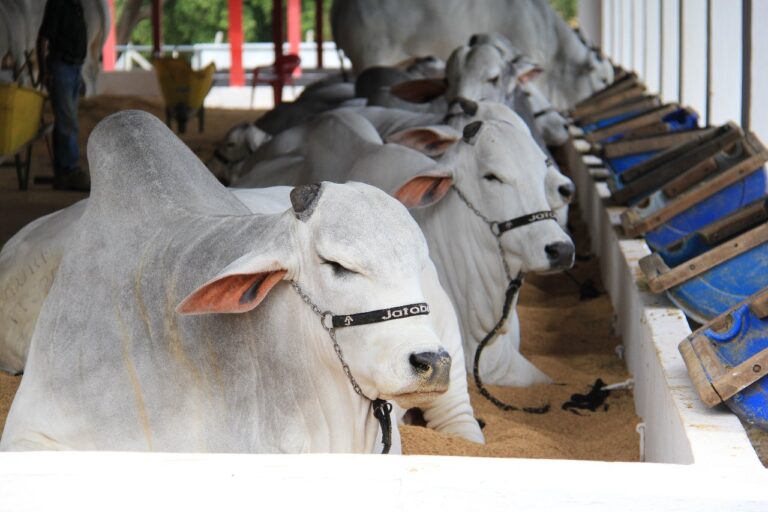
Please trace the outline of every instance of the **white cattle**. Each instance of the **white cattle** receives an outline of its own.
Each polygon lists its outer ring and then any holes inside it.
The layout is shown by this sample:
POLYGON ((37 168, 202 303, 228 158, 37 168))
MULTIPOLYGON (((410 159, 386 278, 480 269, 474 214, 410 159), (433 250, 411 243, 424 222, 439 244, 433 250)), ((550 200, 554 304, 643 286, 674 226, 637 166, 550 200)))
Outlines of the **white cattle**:
MULTIPOLYGON (((5 27, 0 33, 5 35, 0 37, 0 60, 8 53, 12 58, 16 67, 22 66, 26 58, 26 54, 35 50, 39 31, 43 18, 46 0, 0 0, 0 28, 5 27)), ((87 54, 82 69, 82 76, 87 97, 97 93, 97 81, 100 67, 101 51, 109 31, 110 22, 109 11, 106 0, 81 0, 87 29, 87 54)), ((23 83, 27 83, 25 72, 21 77, 23 83)))
MULTIPOLYGON (((44 301, 49 292, 67 245, 77 235, 77 222, 86 210, 88 200, 83 200, 65 209, 41 218, 27 225, 6 244, 0 254, 0 369, 13 373, 23 373, 28 354, 30 340, 44 301)), ((429 318, 442 344, 451 356, 450 383, 448 391, 420 404, 427 426, 441 432, 457 435, 474 442, 484 442, 483 435, 474 417, 468 394, 461 337, 457 318, 449 298, 439 283, 434 265, 430 262, 423 268, 422 281, 425 285, 425 295, 431 310, 429 318)), ((275 214, 284 212, 291 207, 289 196, 292 187, 274 187, 266 189, 229 189, 252 213, 275 214)))
MULTIPOLYGON (((449 127, 417 128, 400 134, 399 142, 443 155, 436 161, 408 148, 384 143, 372 125, 355 112, 341 110, 324 114, 308 125, 305 141, 294 148, 295 153, 257 164, 234 185, 248 187, 311 182, 317 179, 364 181, 393 194, 406 204, 423 230, 442 283, 456 307, 460 319, 466 364, 470 365, 478 344, 500 317, 507 283, 502 261, 506 261, 512 275, 522 272, 546 272, 572 266, 574 249, 571 241, 554 220, 544 220, 509 231, 500 237, 503 254, 489 226, 478 214, 494 221, 505 221, 552 209, 547 202, 545 183, 548 172, 547 159, 532 139, 527 127, 510 111, 509 120, 474 123, 465 128, 464 135, 449 127), (454 187, 474 206, 466 205, 454 187)), ((485 381, 492 384, 525 386, 550 380, 519 353, 519 323, 513 310, 505 334, 485 352, 479 369, 485 381)), ((289 134, 288 130, 266 143, 265 150, 289 134)))
POLYGON ((558 109, 568 108, 613 81, 612 66, 582 41, 545 0, 424 0, 417 2, 409 0, 335 0, 331 12, 331 23, 335 40, 352 62, 354 69, 358 71, 374 65, 391 65, 414 56, 431 55, 446 59, 455 48, 463 44, 474 34, 480 32, 497 32, 507 37, 514 45, 544 67, 546 73, 537 79, 544 93, 558 109))
POLYGON ((336 328, 337 350, 319 312, 331 311, 349 325, 345 316, 379 309, 376 319, 386 318, 395 307, 426 302, 422 278, 429 263, 424 237, 405 209, 383 193, 363 184, 305 186, 290 194, 293 208, 279 214, 255 215, 214 180, 189 149, 157 119, 143 112, 129 111, 106 118, 92 134, 88 146, 93 176, 92 194, 62 260, 36 326, 23 379, 8 417, 0 448, 7 450, 52 449, 87 449, 228 452, 376 452, 379 425, 370 413, 370 398, 392 399, 402 407, 411 407, 448 389, 450 358, 441 345, 425 307, 410 308, 397 321, 336 328), (341 352, 360 389, 356 395, 340 363, 341 352))

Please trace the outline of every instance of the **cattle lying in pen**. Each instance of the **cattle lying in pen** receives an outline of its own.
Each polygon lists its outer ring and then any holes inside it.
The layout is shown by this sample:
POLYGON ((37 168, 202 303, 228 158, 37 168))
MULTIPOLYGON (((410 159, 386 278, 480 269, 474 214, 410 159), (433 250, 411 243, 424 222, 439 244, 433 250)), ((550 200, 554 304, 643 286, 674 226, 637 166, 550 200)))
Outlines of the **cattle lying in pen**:
POLYGON ((256 216, 212 178, 192 153, 157 120, 141 112, 126 112, 109 117, 94 131, 88 144, 94 191, 76 224, 35 329, 22 383, 12 406, 0 446, 4 449, 96 449, 239 452, 378 452, 379 423, 371 414, 371 399, 391 399, 406 408, 445 393, 453 376, 450 360, 435 325, 450 323, 445 301, 436 296, 434 273, 423 237, 407 212, 387 195, 363 184, 306 186, 291 193, 292 210, 256 216), (342 369, 342 356, 355 380, 356 388, 342 369), (388 315, 398 320, 382 322, 388 315))
MULTIPOLYGON (((532 139, 527 127, 514 113, 508 110, 508 119, 471 123, 460 133, 450 127, 413 129, 401 137, 401 143, 439 150, 443 154, 436 161, 410 148, 384 143, 374 128, 366 119, 352 111, 341 110, 324 114, 302 128, 305 137, 300 144, 285 143, 295 151, 256 164, 234 185, 244 187, 300 184, 321 179, 337 181, 354 180, 372 184, 396 196, 407 205, 423 230, 443 284, 457 309, 461 324, 466 361, 469 368, 479 342, 490 331, 501 314, 506 287, 518 272, 547 272, 571 267, 575 250, 570 239, 557 223, 545 190, 548 172, 548 160, 532 139)), ((505 334, 490 347, 480 363, 481 374, 488 383, 523 386, 550 381, 519 353, 519 324, 513 310, 505 334)), ((272 139, 263 149, 281 145, 289 131, 272 139)))
MULTIPOLYGON (((22 373, 25 366, 32 334, 44 301, 49 292, 68 242, 76 233, 77 221, 82 215, 88 203, 87 198, 69 207, 36 220, 23 228, 0 250, 0 288, 4 294, 4 301, 0 303, 0 368, 11 373, 22 373)), ((435 267, 431 264, 424 269, 427 299, 430 306, 430 318, 441 342, 452 357, 449 390, 420 404, 427 427, 441 432, 454 434, 475 442, 483 442, 483 436, 473 415, 467 391, 462 344, 457 318, 450 300, 438 282, 435 267)), ((290 187, 273 187, 264 189, 229 189, 252 213, 277 214, 291 208, 289 197, 290 187)), ((396 417, 402 417, 402 410, 396 417)))

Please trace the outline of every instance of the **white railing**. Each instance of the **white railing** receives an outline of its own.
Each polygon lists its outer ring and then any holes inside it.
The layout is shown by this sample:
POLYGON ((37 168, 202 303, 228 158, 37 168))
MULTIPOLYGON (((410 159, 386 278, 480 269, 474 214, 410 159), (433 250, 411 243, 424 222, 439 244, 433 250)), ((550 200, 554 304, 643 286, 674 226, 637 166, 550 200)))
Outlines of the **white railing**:
MULTIPOLYGON (((231 63, 230 56, 230 45, 226 43, 200 43, 192 45, 163 45, 162 50, 166 54, 191 55, 191 61, 194 68, 203 68, 213 61, 218 69, 228 69, 231 63)), ((136 66, 148 70, 151 66, 147 58, 151 53, 152 47, 148 45, 129 45, 117 45, 118 58, 115 71, 129 71, 136 66)), ((258 66, 271 64, 274 60, 274 43, 244 43, 243 48, 243 66, 248 69, 258 66)), ((299 53, 304 68, 317 68, 317 45, 313 42, 301 42, 299 53)), ((323 47, 323 63, 325 68, 332 69, 340 69, 340 60, 334 42, 324 42, 323 47)), ((283 47, 283 53, 289 53, 289 46, 286 42, 283 47)), ((349 61, 345 59, 345 66, 348 70, 351 66, 349 61)))

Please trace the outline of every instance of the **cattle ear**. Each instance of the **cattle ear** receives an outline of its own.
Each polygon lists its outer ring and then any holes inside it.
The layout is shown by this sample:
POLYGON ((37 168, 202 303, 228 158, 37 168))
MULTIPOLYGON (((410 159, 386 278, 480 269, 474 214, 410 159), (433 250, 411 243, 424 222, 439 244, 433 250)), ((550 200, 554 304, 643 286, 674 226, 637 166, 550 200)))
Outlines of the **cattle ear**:
POLYGON ((442 171, 430 171, 413 177, 407 181, 397 189, 393 196, 408 208, 417 208, 426 207, 434 204, 443 198, 450 189, 453 183, 453 179, 450 173, 442 171))
POLYGON ((534 64, 528 68, 524 70, 518 75, 516 80, 518 84, 523 85, 527 83, 532 80, 543 72, 543 68, 542 68, 534 64))
MULTIPOLYGON (((247 264, 253 260, 247 256, 232 264, 220 274, 199 287, 183 300, 176 308, 177 313, 188 315, 214 313, 243 313, 254 309, 261 303, 272 288, 285 277, 287 271, 281 268, 257 270, 253 270, 253 264, 247 264)), ((270 267, 277 267, 271 263, 270 267)))
POLYGON ((404 145, 431 157, 436 157, 441 155, 446 152, 449 148, 459 140, 459 134, 446 127, 432 126, 426 127, 417 127, 404 130, 391 134, 385 138, 385 142, 404 145))
POLYGON ((400 83, 392 86, 390 89, 391 94, 405 101, 416 103, 427 103, 445 94, 447 90, 448 86, 445 79, 420 79, 400 83))

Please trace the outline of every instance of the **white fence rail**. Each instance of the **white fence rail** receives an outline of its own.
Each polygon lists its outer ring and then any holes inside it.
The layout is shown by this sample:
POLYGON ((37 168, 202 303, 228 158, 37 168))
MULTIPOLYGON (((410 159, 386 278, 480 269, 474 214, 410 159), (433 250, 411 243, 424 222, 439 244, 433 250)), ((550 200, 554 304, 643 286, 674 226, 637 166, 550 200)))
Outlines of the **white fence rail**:
MULTIPOLYGON (((231 63, 229 43, 202 43, 191 45, 164 45, 162 49, 164 53, 169 54, 191 55, 191 61, 194 68, 203 68, 213 61, 218 69, 228 69, 231 63)), ((274 60, 274 45, 270 43, 244 43, 243 48, 243 65, 245 69, 271 64, 274 60)), ((116 71, 127 71, 132 69, 137 60, 136 55, 150 55, 152 47, 148 45, 117 45, 119 57, 116 64, 116 71)), ((299 50, 303 68, 317 68, 317 45, 313 42, 301 42, 299 50)), ((340 60, 334 42, 324 42, 323 47, 323 60, 324 68, 335 69, 340 68, 340 60)), ((283 52, 287 54, 290 50, 287 42, 283 47, 283 52)), ((350 62, 345 59, 345 68, 351 68, 350 62)))

